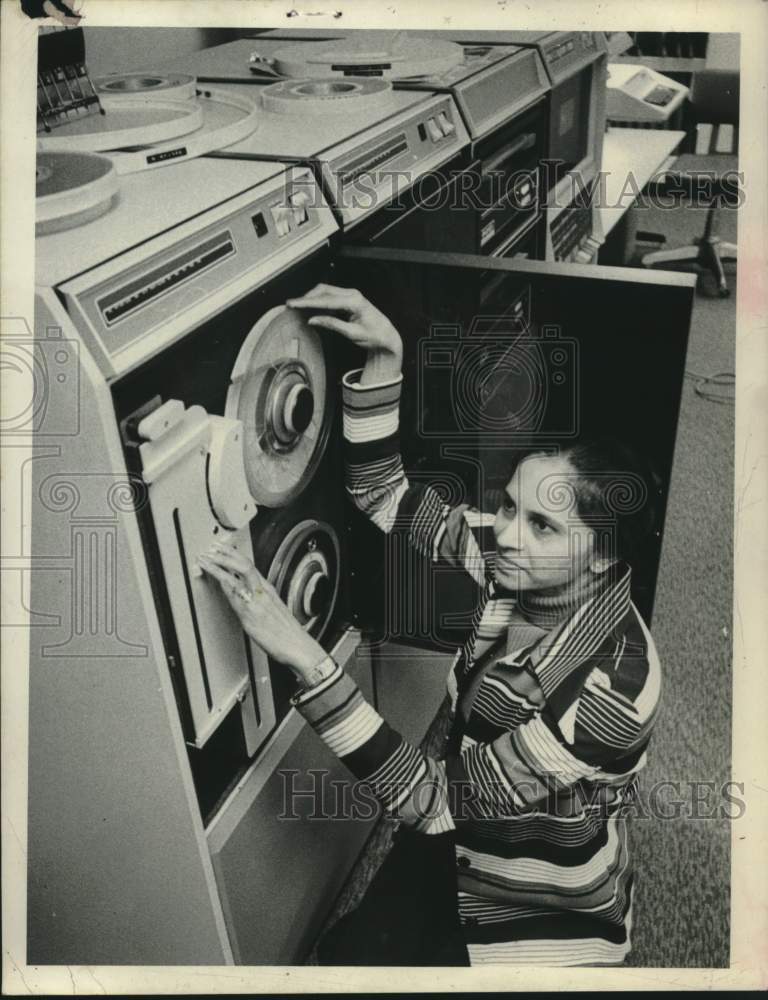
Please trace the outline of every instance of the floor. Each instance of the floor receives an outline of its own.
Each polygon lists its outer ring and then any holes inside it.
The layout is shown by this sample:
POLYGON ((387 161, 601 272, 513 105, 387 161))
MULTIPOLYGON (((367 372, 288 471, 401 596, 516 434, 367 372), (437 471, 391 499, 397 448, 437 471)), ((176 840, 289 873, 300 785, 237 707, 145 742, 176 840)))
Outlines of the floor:
MULTIPOLYGON (((688 377, 684 388, 652 631, 664 668, 664 696, 643 783, 647 800, 663 780, 676 783, 665 798, 671 814, 673 798, 683 800, 690 811, 696 782, 709 782, 714 788, 699 786, 698 793, 706 804, 695 811, 706 816, 730 776, 731 706, 732 553, 734 409, 731 404, 702 398, 694 392, 695 381, 688 377)), ((729 965, 730 849, 731 823, 726 819, 683 818, 636 820, 631 834, 639 876, 634 918, 635 930, 631 966, 716 967, 729 965)), ((729 265, 730 298, 720 299, 708 274, 700 277, 690 336, 687 366, 692 373, 707 374, 735 371, 736 267, 729 265)), ((703 231, 705 210, 688 206, 665 211, 651 208, 642 209, 639 229, 665 233, 668 246, 685 245, 703 231)), ((722 210, 717 226, 723 238, 736 243, 736 211, 722 210)))
MULTIPOLYGON (((723 818, 690 818, 691 802, 697 794, 701 805, 693 808, 703 817, 720 801, 720 789, 730 779, 733 459, 734 409, 729 400, 706 400, 695 392, 696 380, 691 377, 685 379, 654 618, 652 627, 665 675, 663 704, 649 755, 640 802, 644 812, 655 799, 670 818, 642 818, 639 809, 630 834, 638 873, 633 925, 634 948, 628 964, 638 967, 721 967, 729 964, 730 848, 731 822, 723 818)), ((704 375, 735 371, 735 268, 730 265, 731 298, 719 299, 708 275, 700 278, 691 330, 687 366, 690 372, 704 375)), ((665 210, 638 205, 638 229, 666 234, 668 247, 686 244, 703 231, 705 210, 685 205, 665 210)), ((331 914, 329 925, 358 902, 391 845, 391 826, 386 822, 376 830, 331 914)), ((723 210, 718 227, 724 239, 736 242, 736 212, 723 210)), ((425 746, 436 746, 443 720, 437 718, 425 746)), ((727 397, 728 388, 713 386, 711 391, 727 397)))

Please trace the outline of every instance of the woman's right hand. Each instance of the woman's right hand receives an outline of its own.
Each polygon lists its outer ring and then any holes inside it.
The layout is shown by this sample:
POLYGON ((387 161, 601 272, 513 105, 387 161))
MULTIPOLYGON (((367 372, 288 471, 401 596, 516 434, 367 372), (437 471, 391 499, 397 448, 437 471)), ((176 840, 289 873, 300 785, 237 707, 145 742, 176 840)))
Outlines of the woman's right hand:
POLYGON ((369 382, 399 375, 402 358, 402 343, 399 333, 387 317, 374 306, 357 290, 322 284, 318 284, 305 295, 287 300, 287 305, 291 308, 317 312, 306 320, 309 325, 335 331, 368 352, 368 361, 361 383, 369 382))

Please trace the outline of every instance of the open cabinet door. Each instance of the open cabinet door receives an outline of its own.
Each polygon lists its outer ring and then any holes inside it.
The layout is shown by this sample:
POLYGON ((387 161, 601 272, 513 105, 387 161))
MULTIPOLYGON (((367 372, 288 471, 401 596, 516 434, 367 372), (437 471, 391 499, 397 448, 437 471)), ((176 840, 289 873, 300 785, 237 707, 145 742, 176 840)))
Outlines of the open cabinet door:
MULTIPOLYGON (((334 262, 335 284, 358 288, 400 329, 405 347, 403 400, 401 407, 401 446, 410 480, 436 484, 449 503, 470 502, 493 514, 508 479, 513 449, 533 443, 542 445, 583 433, 607 433, 627 442, 647 457, 658 478, 660 529, 634 564, 634 602, 647 622, 651 618, 674 450, 695 284, 694 275, 451 254, 347 247, 334 262)), ((367 583, 354 594, 360 619, 392 639, 442 649, 463 640, 476 592, 464 582, 443 572, 425 601, 422 575, 430 570, 404 563, 399 544, 354 522, 359 578, 367 583), (391 571, 400 564, 400 577, 385 590, 385 554, 391 571), (436 617, 436 607, 447 594, 448 612, 436 617), (391 613, 395 591, 397 614, 391 613)))

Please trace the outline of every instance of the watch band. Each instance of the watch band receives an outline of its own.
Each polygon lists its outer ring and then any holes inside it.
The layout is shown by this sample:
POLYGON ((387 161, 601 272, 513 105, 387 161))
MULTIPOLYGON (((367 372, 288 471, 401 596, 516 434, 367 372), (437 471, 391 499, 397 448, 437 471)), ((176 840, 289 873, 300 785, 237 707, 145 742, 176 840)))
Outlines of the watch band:
POLYGON ((303 678, 300 689, 300 693, 310 690, 329 678, 337 669, 337 665, 334 659, 329 654, 303 678))

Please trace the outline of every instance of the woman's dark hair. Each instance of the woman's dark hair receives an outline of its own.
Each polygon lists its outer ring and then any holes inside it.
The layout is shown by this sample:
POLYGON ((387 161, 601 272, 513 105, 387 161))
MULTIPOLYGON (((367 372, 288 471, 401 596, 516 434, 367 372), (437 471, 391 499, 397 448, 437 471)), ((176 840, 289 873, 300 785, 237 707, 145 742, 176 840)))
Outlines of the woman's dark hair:
POLYGON ((574 502, 580 518, 596 531, 596 545, 600 554, 619 558, 632 562, 645 543, 657 529, 661 492, 660 481, 648 460, 632 447, 610 436, 598 436, 550 444, 545 447, 529 447, 516 455, 514 468, 525 458, 534 455, 557 455, 567 460, 575 472, 572 477, 553 476, 540 499, 554 509, 568 507, 574 502))

